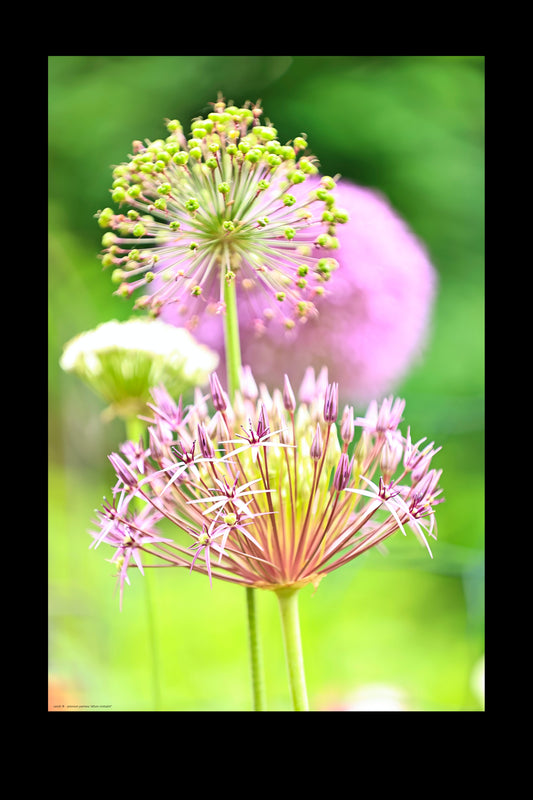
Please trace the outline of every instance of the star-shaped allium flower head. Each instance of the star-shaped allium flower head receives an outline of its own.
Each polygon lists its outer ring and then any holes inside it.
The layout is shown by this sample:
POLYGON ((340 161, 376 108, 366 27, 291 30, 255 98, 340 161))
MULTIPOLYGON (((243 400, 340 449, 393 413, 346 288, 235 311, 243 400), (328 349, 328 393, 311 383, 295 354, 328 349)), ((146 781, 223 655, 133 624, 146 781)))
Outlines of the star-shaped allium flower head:
POLYGON ((316 379, 313 369, 307 372, 297 400, 286 375, 283 388, 270 393, 262 383, 258 388, 249 369, 242 375, 247 394, 238 391, 233 402, 226 399, 216 374, 210 379, 213 414, 206 413, 204 400, 185 409, 174 438, 160 440, 158 418, 167 419, 167 408, 152 404, 154 416, 149 432, 149 453, 131 443, 109 457, 118 477, 113 492, 121 499, 101 513, 98 540, 118 549, 117 560, 131 553, 130 559, 121 563, 121 581, 125 580, 126 570, 139 568, 138 547, 161 565, 182 567, 243 586, 280 591, 318 583, 324 576, 400 531, 405 535, 408 528, 429 551, 428 538, 436 538, 435 506, 442 502, 439 481, 443 470, 431 468, 432 458, 440 449, 422 439, 415 443, 399 431, 405 402, 391 397, 370 405, 365 418, 355 417, 351 406, 338 416, 338 384, 329 382, 325 369, 316 379), (176 534, 171 540, 157 540, 148 510, 146 526, 139 516, 132 522, 128 509, 132 500, 166 519, 176 534))
POLYGON ((268 122, 261 124, 262 109, 258 105, 238 107, 218 100, 206 117, 192 121, 190 138, 186 138, 179 120, 167 120, 168 137, 154 141, 134 142, 129 160, 113 169, 112 200, 119 205, 119 214, 108 207, 97 213, 100 226, 109 230, 103 235, 103 266, 113 268, 112 278, 118 285, 116 293, 126 297, 151 283, 151 293, 139 297, 135 307, 147 308, 155 317, 168 305, 178 310, 184 323, 193 329, 205 309, 224 314, 224 283, 238 282, 258 315, 281 318, 287 328, 315 313, 314 298, 324 293, 324 284, 338 264, 330 255, 337 248, 336 225, 347 220, 347 214, 335 206, 335 179, 325 176, 306 193, 301 186, 309 176, 317 175, 316 159, 310 154, 306 138, 298 136, 285 145, 278 138, 278 131, 268 122))

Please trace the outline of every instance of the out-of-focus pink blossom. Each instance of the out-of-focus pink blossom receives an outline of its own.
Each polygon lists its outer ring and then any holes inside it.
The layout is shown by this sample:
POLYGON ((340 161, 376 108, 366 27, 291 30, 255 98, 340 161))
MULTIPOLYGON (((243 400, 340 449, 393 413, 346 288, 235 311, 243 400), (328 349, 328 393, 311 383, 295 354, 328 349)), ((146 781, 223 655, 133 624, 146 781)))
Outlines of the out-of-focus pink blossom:
MULTIPOLYGON (((342 385, 345 398, 355 403, 366 403, 370 398, 383 396, 399 383, 423 352, 429 332, 437 281, 436 272, 424 246, 381 194, 340 179, 336 186, 336 206, 349 212, 349 220, 336 231, 340 246, 334 253, 339 265, 324 285, 325 295, 316 299, 319 316, 307 319, 289 332, 273 320, 255 318, 243 293, 239 294, 239 315, 243 363, 252 365, 256 379, 270 386, 275 385, 288 372, 296 385, 303 377, 305 367, 328 365, 330 377, 342 385)), ((223 367, 224 357, 223 317, 204 315, 194 334, 197 338, 220 353, 223 367)), ((170 308, 163 311, 162 318, 179 326, 180 318, 170 308)))

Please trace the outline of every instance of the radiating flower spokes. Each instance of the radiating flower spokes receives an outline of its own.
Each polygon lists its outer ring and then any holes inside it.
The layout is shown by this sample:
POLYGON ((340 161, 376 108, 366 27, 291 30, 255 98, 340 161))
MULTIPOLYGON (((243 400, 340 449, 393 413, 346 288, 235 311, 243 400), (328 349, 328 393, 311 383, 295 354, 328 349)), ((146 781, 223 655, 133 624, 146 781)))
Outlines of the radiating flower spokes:
POLYGON ((393 516, 399 528, 404 535, 407 535, 404 527, 404 523, 409 525, 418 535, 420 539, 426 547, 431 558, 434 558, 431 550, 423 531, 428 532, 426 528, 418 522, 405 502, 402 498, 400 490, 391 491, 391 488, 385 486, 381 478, 379 485, 377 485, 364 476, 360 476, 364 481, 372 487, 373 491, 352 488, 347 490, 357 494, 364 495, 382 503, 393 516))
POLYGON ((240 477, 238 473, 231 487, 226 478, 220 479, 214 477, 214 481, 222 492, 217 494, 217 488, 210 488, 209 490, 212 494, 207 497, 199 497, 188 501, 188 504, 202 504, 208 506, 202 513, 206 515, 225 509, 228 504, 234 507, 239 512, 245 516, 250 518, 254 516, 250 511, 249 506, 252 501, 244 501, 242 498, 250 495, 255 496, 258 492, 263 493, 274 491, 271 489, 258 489, 250 490, 250 487, 262 481, 260 477, 241 485, 237 485, 240 477))
MULTIPOLYGON (((284 432, 286 428, 280 429, 273 431, 267 430, 259 434, 254 430, 251 423, 246 434, 236 434, 236 439, 223 440, 220 444, 227 444, 240 445, 241 440, 244 440, 245 444, 227 454, 226 457, 233 457, 247 451, 251 453, 253 462, 256 463, 260 452, 262 448, 271 447, 293 447, 293 445, 279 441, 269 441, 273 437, 284 432)), ((243 430, 247 431, 242 425, 243 430)))
MULTIPOLYGON (((180 423, 177 442, 158 444, 142 462, 143 473, 135 471, 135 456, 128 465, 114 457, 123 508, 134 495, 171 522, 181 534, 177 541, 151 544, 151 556, 210 576, 250 587, 278 590, 318 582, 326 575, 397 532, 411 528, 431 554, 426 537, 435 535, 433 505, 441 501, 439 483, 441 470, 428 469, 416 480, 413 471, 420 463, 409 438, 402 437, 397 426, 405 403, 387 398, 378 427, 379 412, 362 433, 363 445, 353 441, 357 422, 349 407, 337 423, 337 386, 329 383, 317 389, 303 388, 309 403, 297 403, 287 378, 283 389, 269 398, 260 386, 257 393, 249 381, 246 398, 238 395, 232 404, 220 394, 217 380, 211 382, 215 411, 211 418, 203 409, 201 423, 192 406, 180 423), (254 422, 245 427, 241 414, 251 414, 255 394, 254 422), (202 427, 202 454, 194 448, 200 423, 202 427), (193 539, 189 548, 181 543, 182 533, 193 539), (277 424, 271 430, 266 408, 277 424)), ((110 544, 110 514, 102 516, 102 540, 110 544)), ((429 461, 436 450, 432 443, 421 451, 429 461)), ((153 428, 158 429, 159 410, 155 402, 153 428)), ((137 563, 130 557, 129 567, 137 563)), ((167 415, 166 405, 160 415, 167 415)))
POLYGON ((171 305, 190 327, 194 327, 204 311, 225 314, 225 285, 238 282, 265 319, 279 315, 288 328, 315 315, 314 300, 324 293, 324 284, 337 264, 331 256, 338 246, 335 227, 347 221, 348 215, 336 206, 334 197, 335 179, 318 175, 318 183, 309 192, 301 189, 308 177, 319 173, 306 139, 298 137, 283 145, 274 126, 260 124, 261 109, 257 106, 239 108, 219 98, 211 114, 192 122, 191 138, 187 139, 178 120, 167 120, 168 138, 135 143, 129 160, 114 168, 111 198, 119 207, 118 214, 107 206, 97 214, 100 227, 107 230, 103 237, 102 265, 111 268, 118 295, 127 297, 140 288, 150 286, 151 294, 138 298, 136 307, 148 308, 155 317, 171 305))
POLYGON ((122 610, 124 583, 130 584, 128 569, 134 564, 144 576, 144 570, 141 555, 142 551, 157 543, 165 543, 172 544, 172 540, 158 535, 154 525, 164 516, 147 503, 140 511, 134 513, 128 510, 124 500, 124 495, 121 495, 118 503, 113 505, 105 504, 102 512, 97 512, 102 530, 99 534, 93 532, 94 540, 90 546, 95 548, 104 542, 114 547, 115 551, 110 561, 118 566, 117 586, 120 586, 120 606, 122 610))

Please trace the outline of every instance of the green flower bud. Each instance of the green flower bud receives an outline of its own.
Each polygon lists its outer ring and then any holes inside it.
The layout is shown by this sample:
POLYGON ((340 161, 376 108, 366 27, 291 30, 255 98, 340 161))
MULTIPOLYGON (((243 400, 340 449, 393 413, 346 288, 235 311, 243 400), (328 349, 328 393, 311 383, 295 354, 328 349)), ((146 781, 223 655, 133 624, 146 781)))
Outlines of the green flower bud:
POLYGON ((125 200, 126 196, 126 192, 123 187, 117 187, 112 193, 112 198, 114 202, 121 203, 125 200))
POLYGON ((297 149, 306 149, 308 145, 307 144, 307 140, 302 137, 296 137, 294 140, 294 147, 297 149))
POLYGON ((180 222, 175 220, 174 220, 170 222, 169 225, 170 230, 175 231, 177 231, 180 227, 180 222))
POLYGON ((198 161, 201 160, 202 156, 202 151, 199 147, 194 147, 188 151, 191 158, 193 158, 198 161))
POLYGON ((127 167, 124 165, 119 165, 113 169, 112 173, 112 177, 114 178, 118 178, 122 177, 127 174, 127 167))
POLYGON ((110 245, 114 244, 117 238, 115 234, 108 232, 102 237, 102 246, 106 248, 112 246, 110 245))
POLYGON ((230 191, 230 187, 229 183, 225 182, 219 184, 217 188, 220 193, 226 195, 224 194, 228 194, 230 191))
POLYGON ((346 223, 349 219, 349 215, 347 211, 343 209, 334 209, 334 213, 335 221, 342 224, 346 223))
POLYGON ((258 148, 252 148, 254 149, 250 149, 246 155, 246 160, 250 162, 251 163, 257 163, 261 157, 262 153, 261 152, 258 148))
POLYGON ((296 201, 296 199, 294 195, 289 194, 285 194, 282 198, 283 204, 286 206, 293 206, 296 201))
POLYGON ((166 200, 163 198, 159 198, 155 201, 154 205, 157 209, 162 210, 166 210, 167 206, 166 200))
POLYGON ((334 189, 336 184, 335 185, 335 180, 329 176, 323 176, 321 179, 321 184, 324 188, 325 189, 330 191, 334 189))
POLYGON ((294 148, 289 145, 285 145, 280 148, 279 155, 285 160, 290 160, 295 159, 296 154, 294 148))
POLYGON ((141 223, 137 223, 134 227, 132 232, 134 236, 138 238, 143 236, 144 235, 146 231, 145 227, 141 223))
POLYGON ((286 229, 285 227, 284 233, 285 237, 289 240, 293 239, 295 235, 295 229, 291 227, 287 227, 286 229))
POLYGON ((265 140, 269 141, 276 138, 278 133, 276 129, 272 127, 262 126, 257 126, 254 132, 265 140))
POLYGON ((154 280, 155 276, 155 275, 153 272, 149 271, 147 272, 146 272, 144 277, 146 282, 146 283, 150 283, 154 280))
POLYGON ((306 177, 306 175, 298 170, 293 170, 295 171, 291 172, 289 176, 288 176, 290 181, 294 184, 299 184, 305 181, 306 177))
POLYGON ((112 272, 111 276, 111 279, 112 283, 116 284, 120 284, 124 278, 125 277, 125 273, 120 269, 116 269, 112 272))
POLYGON ((186 210, 190 213, 194 213, 199 207, 199 203, 197 199, 194 198, 190 198, 190 199, 186 201, 185 206, 186 210))
POLYGON ((278 155, 274 154, 270 154, 267 158, 267 162, 271 168, 275 168, 281 164, 282 162, 282 158, 278 155))
POLYGON ((182 151, 178 151, 180 152, 175 153, 172 159, 175 164, 179 166, 183 166, 187 163, 189 156, 188 152, 182 151))
POLYGON ((172 120, 167 121, 167 129, 171 132, 178 132, 182 131, 182 127, 180 122, 176 119, 172 120))
POLYGON ((103 228, 110 227, 110 223, 114 216, 114 211, 110 208, 104 208, 99 214, 98 218, 98 222, 99 226, 103 228))
POLYGON ((134 199, 138 197, 141 193, 141 187, 138 185, 133 185, 135 186, 130 186, 128 190, 128 194, 131 199, 134 199))
POLYGON ((314 164, 306 158, 301 158, 298 163, 298 167, 306 174, 314 174, 318 171, 314 164))

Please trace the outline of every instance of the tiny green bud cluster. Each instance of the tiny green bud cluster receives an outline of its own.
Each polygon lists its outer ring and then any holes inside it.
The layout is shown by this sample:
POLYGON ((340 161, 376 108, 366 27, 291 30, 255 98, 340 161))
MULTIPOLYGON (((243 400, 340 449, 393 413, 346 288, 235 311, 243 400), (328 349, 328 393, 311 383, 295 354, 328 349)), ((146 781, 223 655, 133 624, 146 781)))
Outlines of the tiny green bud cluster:
POLYGON ((106 230, 102 240, 102 264, 113 269, 113 282, 120 281, 116 293, 126 297, 150 284, 150 294, 137 299, 136 307, 145 307, 156 317, 168 303, 176 304, 186 323, 193 328, 202 310, 224 311, 222 279, 229 273, 263 306, 265 317, 271 316, 270 300, 284 296, 283 317, 288 327, 314 313, 314 298, 323 293, 323 283, 330 278, 322 263, 328 252, 339 246, 335 234, 336 225, 346 221, 346 214, 334 206, 335 179, 319 176, 316 159, 310 154, 307 138, 300 136, 285 144, 281 142, 276 128, 271 123, 261 124, 262 109, 252 105, 237 106, 219 99, 210 113, 191 122, 191 136, 187 139, 179 120, 167 120, 167 138, 134 142, 129 160, 114 168, 111 200, 119 206, 118 213, 107 207, 97 214, 99 226, 106 230), (314 177, 313 189, 305 191, 305 181, 314 177))

